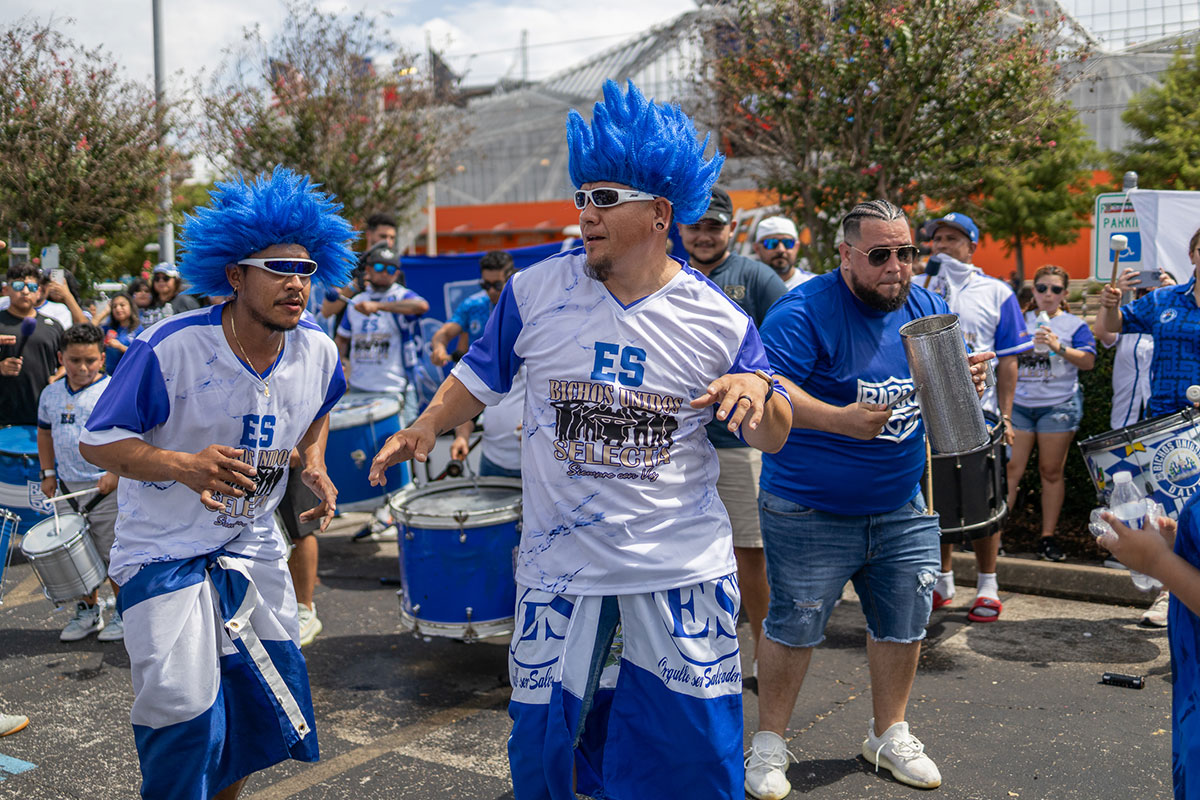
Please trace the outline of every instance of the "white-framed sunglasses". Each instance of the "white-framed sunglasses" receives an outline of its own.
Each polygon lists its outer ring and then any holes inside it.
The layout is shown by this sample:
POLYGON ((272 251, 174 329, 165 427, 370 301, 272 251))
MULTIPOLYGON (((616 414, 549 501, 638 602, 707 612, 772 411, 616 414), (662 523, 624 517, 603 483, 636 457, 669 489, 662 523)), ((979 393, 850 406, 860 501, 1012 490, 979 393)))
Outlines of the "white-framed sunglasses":
POLYGON ((289 276, 311 277, 317 270, 317 262, 310 259, 275 257, 273 258, 246 258, 238 261, 237 265, 255 266, 277 275, 289 276))
POLYGON ((574 203, 577 209, 583 210, 589 201, 597 208, 605 208, 635 201, 650 201, 657 198, 653 195, 635 190, 608 188, 597 188, 590 190, 577 190, 574 194, 574 203))

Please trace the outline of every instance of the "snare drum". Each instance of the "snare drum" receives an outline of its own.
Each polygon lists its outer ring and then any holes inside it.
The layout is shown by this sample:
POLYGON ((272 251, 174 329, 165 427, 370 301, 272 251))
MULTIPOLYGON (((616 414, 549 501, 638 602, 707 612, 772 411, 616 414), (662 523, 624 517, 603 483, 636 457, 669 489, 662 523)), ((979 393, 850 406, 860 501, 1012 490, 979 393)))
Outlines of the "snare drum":
POLYGON ((1122 471, 1130 471, 1150 497, 1162 504, 1169 516, 1174 519, 1200 483, 1200 412, 1189 408, 1176 413, 1159 417, 1085 439, 1079 445, 1101 503, 1107 505, 1114 473, 1122 471))
POLYGON ((9 426, 0 428, 0 507, 5 507, 15 512, 25 526, 31 525, 43 519, 53 510, 42 493, 37 452, 37 428, 33 426, 9 426))
POLYGON ((352 393, 344 396, 335 406, 330 416, 330 429, 326 450, 326 470, 338 490, 337 507, 339 511, 373 511, 387 502, 387 496, 401 489, 410 481, 407 463, 398 464, 386 471, 387 485, 378 487, 370 485, 368 477, 372 460, 389 436, 400 430, 400 403, 394 395, 375 393, 352 393))
POLYGON ((390 507, 400 529, 401 625, 419 635, 444 636, 470 642, 480 638, 512 634, 517 590, 514 579, 514 553, 519 541, 519 523, 521 512, 521 482, 515 479, 490 477, 474 479, 447 479, 427 486, 407 488, 391 499, 390 507))
POLYGON ((100 585, 107 576, 107 570, 88 531, 88 525, 84 517, 78 514, 62 514, 55 518, 45 519, 28 530, 21 544, 21 552, 29 561, 47 596, 52 602, 61 603, 88 595, 100 585))
POLYGON ((939 514, 943 543, 958 543, 988 536, 999 530, 1008 511, 1006 499, 1007 490, 1006 457, 1003 425, 995 424, 991 429, 988 442, 979 448, 959 455, 932 455, 932 466, 933 509, 939 514))

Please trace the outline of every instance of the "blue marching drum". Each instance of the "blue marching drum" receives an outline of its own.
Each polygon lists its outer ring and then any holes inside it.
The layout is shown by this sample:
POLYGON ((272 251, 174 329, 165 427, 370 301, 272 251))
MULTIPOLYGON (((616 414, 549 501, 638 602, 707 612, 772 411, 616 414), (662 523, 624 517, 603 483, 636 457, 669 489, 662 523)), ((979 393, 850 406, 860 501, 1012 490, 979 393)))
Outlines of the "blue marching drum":
POLYGON ((8 508, 17 515, 25 527, 45 518, 46 514, 52 513, 52 508, 46 501, 41 489, 37 451, 37 428, 33 426, 9 426, 0 428, 0 507, 8 508))
POLYGON ((372 511, 388 502, 386 497, 404 487, 410 480, 407 462, 395 465, 386 472, 387 484, 381 487, 370 486, 368 478, 371 462, 388 437, 400 430, 399 401, 394 395, 374 393, 352 393, 344 396, 335 406, 330 415, 330 429, 326 450, 326 467, 330 478, 338 490, 337 506, 339 511, 372 511))
POLYGON ((479 638, 512 634, 517 590, 514 579, 515 550, 520 540, 521 480, 491 477, 470 479, 446 479, 430 485, 406 489, 392 498, 390 506, 400 530, 401 625, 419 635, 437 635, 471 642, 479 638))

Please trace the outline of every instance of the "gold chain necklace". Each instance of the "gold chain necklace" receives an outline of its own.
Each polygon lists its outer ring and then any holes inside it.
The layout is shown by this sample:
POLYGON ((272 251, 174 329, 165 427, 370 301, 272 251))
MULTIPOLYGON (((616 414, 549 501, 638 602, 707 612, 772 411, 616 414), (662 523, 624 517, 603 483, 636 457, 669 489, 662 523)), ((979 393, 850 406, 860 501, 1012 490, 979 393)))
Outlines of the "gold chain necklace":
MULTIPOLYGON (((236 330, 235 314, 231 307, 230 314, 231 328, 236 342, 247 365, 256 376, 263 384, 264 396, 270 397, 269 386, 269 382, 273 374, 265 377, 259 374, 255 369, 242 344, 236 330)), ((272 359, 272 366, 278 358, 283 346, 285 333, 281 340, 276 352, 272 359)))

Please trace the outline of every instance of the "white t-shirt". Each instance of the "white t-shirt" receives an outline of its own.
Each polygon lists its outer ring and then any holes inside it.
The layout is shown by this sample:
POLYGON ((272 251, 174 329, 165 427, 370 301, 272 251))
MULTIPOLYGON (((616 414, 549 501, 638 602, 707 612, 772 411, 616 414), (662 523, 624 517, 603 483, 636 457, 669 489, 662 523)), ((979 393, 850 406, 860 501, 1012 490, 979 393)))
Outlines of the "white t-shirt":
POLYGON ((399 284, 395 284, 382 291, 371 288, 354 296, 350 301, 337 334, 350 339, 350 386, 357 391, 397 393, 403 392, 407 386, 405 349, 412 336, 406 335, 416 317, 381 311, 368 315, 357 310, 355 306, 362 301, 393 302, 409 299, 419 299, 419 295, 399 284))
MULTIPOLYGON (((1038 354, 1032 348, 1019 355, 1018 368, 1018 379, 1014 402, 1027 407, 1046 407, 1063 403, 1075 395, 1078 389, 1078 369, 1064 358, 1052 352, 1038 354)), ((1066 347, 1096 353, 1094 337, 1084 320, 1067 312, 1062 312, 1049 319, 1049 327, 1066 347)), ((1038 327, 1037 313, 1029 310, 1025 315, 1026 325, 1031 337, 1038 327)))
MULTIPOLYGON (((956 282, 939 275, 936 285, 953 313, 958 316, 961 330, 969 353, 992 351, 999 357, 1019 354, 1033 348, 1032 339, 1027 329, 1016 296, 1007 284, 984 273, 977 267, 961 264, 970 270, 964 281, 956 282)), ((995 387, 989 387, 982 399, 984 409, 994 414, 999 415, 998 401, 995 387)))
POLYGON ((50 317, 58 321, 64 331, 72 327, 74 323, 70 309, 65 304, 47 300, 36 308, 37 313, 50 317))
POLYGON ((102 376, 99 380, 76 392, 72 391, 65 377, 45 387, 40 395, 38 407, 38 428, 50 431, 53 439, 56 472, 62 481, 97 481, 105 472, 83 459, 79 451, 80 437, 95 405, 109 382, 109 376, 102 376))
POLYGON ((796 267, 791 277, 783 281, 786 288, 790 290, 798 286, 815 277, 815 274, 806 270, 796 267))
POLYGON ((747 316, 711 282, 686 264, 663 288, 625 308, 603 284, 584 275, 584 251, 580 248, 554 256, 515 275, 505 288, 485 330, 452 372, 479 401, 495 405, 508 393, 521 363, 527 368, 521 466, 524 485, 522 535, 515 578, 519 584, 548 591, 593 595, 651 592, 709 580, 734 572, 731 527, 715 486, 719 463, 703 429, 714 413, 712 408, 693 409, 688 404, 721 374, 770 370, 757 331, 747 316))
POLYGON ((506 469, 521 469, 521 447, 525 391, 525 367, 521 366, 513 380, 512 388, 499 403, 486 409, 482 417, 483 431, 481 445, 483 454, 493 463, 506 469))
POLYGON ((286 548, 272 517, 287 484, 290 453, 314 421, 324 416, 344 393, 345 384, 335 344, 318 328, 305 320, 287 334, 279 357, 267 375, 266 386, 230 349, 220 324, 224 304, 175 315, 142 333, 124 355, 118 378, 112 379, 96 405, 81 441, 99 445, 136 437, 162 449, 195 453, 215 443, 240 448, 257 468, 255 493, 241 498, 213 495, 226 508, 217 512, 202 506, 199 494, 179 482, 119 481, 116 538, 111 554, 110 575, 120 585, 147 563, 190 558, 224 548, 235 553, 270 560, 286 557, 286 548))
POLYGON ((1154 345, 1153 335, 1141 333, 1131 334, 1118 334, 1112 370, 1113 395, 1110 422, 1113 430, 1134 424, 1142 417, 1150 399, 1150 366, 1153 359, 1154 345))

